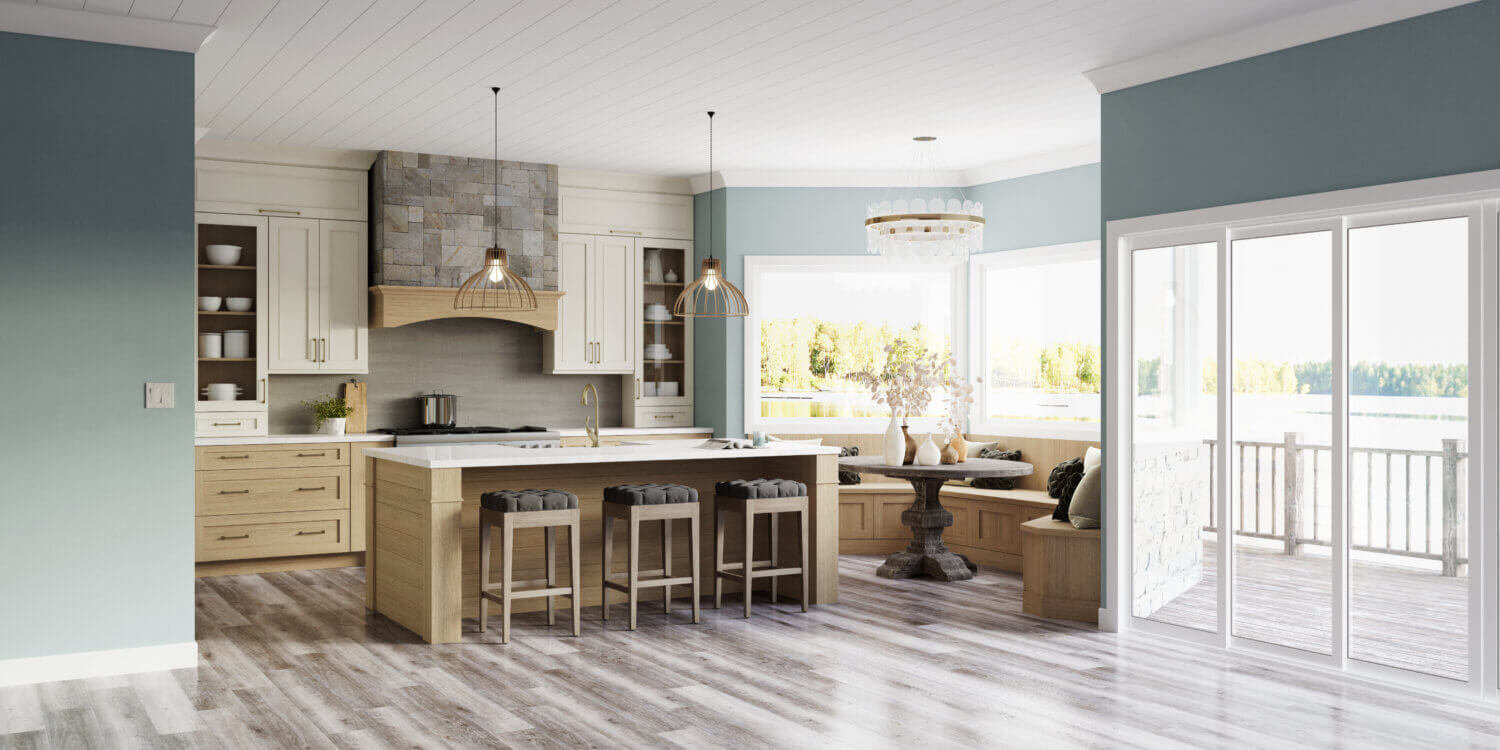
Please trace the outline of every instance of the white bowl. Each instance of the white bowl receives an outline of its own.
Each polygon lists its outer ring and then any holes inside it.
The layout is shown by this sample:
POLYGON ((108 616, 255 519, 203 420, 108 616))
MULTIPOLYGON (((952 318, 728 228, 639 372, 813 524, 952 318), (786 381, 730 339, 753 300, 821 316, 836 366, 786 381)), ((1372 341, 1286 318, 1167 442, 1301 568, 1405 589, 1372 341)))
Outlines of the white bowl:
POLYGON ((229 297, 225 299, 225 303, 227 310, 234 312, 246 312, 252 310, 253 299, 249 297, 229 297))
POLYGON ((203 296, 198 298, 198 304, 199 310, 212 312, 220 310, 223 298, 218 296, 203 296))
POLYGON ((238 265, 242 252, 242 246, 222 244, 210 244, 205 247, 205 255, 211 265, 238 265))

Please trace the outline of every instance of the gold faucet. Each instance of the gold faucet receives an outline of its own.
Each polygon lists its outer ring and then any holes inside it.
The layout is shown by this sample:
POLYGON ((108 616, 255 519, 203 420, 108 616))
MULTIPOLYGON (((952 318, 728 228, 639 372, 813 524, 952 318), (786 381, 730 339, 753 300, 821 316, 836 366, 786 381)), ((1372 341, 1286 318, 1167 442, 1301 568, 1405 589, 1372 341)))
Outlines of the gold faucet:
POLYGON ((581 395, 581 403, 585 406, 590 405, 590 394, 592 394, 594 410, 591 421, 587 414, 585 427, 590 446, 596 448, 600 447, 599 433, 598 429, 599 419, 598 395, 595 386, 591 383, 586 383, 581 395))

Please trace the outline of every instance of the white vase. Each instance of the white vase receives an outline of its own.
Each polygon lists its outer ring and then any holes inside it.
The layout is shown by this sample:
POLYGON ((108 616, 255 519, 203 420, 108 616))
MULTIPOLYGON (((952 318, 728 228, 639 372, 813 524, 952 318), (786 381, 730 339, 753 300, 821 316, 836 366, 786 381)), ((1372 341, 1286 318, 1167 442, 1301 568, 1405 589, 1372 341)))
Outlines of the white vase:
POLYGON ((901 429, 899 418, 893 414, 887 429, 884 434, 882 445, 882 455, 887 465, 896 466, 902 465, 906 449, 905 437, 901 429))
POLYGON ((329 418, 324 421, 323 428, 323 434, 332 435, 344 435, 346 427, 346 418, 329 418))
POLYGON ((929 433, 922 444, 918 448, 914 460, 914 465, 929 466, 935 466, 940 464, 941 456, 941 452, 932 438, 932 434, 929 433))

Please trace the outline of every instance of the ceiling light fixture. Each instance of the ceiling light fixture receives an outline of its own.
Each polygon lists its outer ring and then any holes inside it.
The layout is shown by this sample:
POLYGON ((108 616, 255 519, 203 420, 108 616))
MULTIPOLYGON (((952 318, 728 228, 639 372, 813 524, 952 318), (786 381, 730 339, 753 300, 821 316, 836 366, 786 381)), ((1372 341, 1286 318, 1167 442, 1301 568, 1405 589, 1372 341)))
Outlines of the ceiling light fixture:
POLYGON ((983 204, 966 199, 961 188, 957 188, 957 196, 946 199, 937 192, 938 165, 933 136, 920 136, 913 139, 917 144, 912 168, 908 171, 907 188, 914 194, 929 188, 935 190, 930 197, 916 197, 870 204, 867 209, 867 249, 869 253, 889 257, 963 257, 983 251, 983 204))
POLYGON ((701 263, 699 278, 685 288, 678 297, 674 306, 674 315, 679 317, 708 318, 741 317, 748 315, 748 305, 742 293, 724 276, 721 262, 713 255, 713 214, 712 203, 713 181, 713 119, 715 112, 709 110, 709 144, 708 197, 709 204, 708 255, 701 263))
POLYGON ((500 162, 498 158, 498 139, 499 87, 492 87, 495 103, 495 134, 494 157, 495 180, 494 223, 494 246, 486 250, 484 266, 464 282, 455 295, 454 309, 490 311, 530 311, 538 308, 535 294, 528 284, 508 267, 507 252, 499 243, 500 221, 499 187, 500 183, 500 162))

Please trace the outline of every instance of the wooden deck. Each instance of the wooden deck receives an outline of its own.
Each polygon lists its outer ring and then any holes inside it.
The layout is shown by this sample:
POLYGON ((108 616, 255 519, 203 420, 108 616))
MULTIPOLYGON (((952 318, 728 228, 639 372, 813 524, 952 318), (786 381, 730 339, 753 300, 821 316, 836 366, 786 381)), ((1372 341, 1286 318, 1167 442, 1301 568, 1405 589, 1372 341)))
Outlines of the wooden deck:
MULTIPOLYGON (((1467 632, 1469 579, 1355 560, 1352 565, 1351 614, 1351 658, 1398 667, 1454 679, 1465 679, 1468 672, 1467 632)), ((1238 550, 1237 611, 1234 635, 1325 654, 1331 653, 1331 558, 1314 554, 1292 557, 1270 550, 1242 548, 1238 550)), ((1216 630, 1217 544, 1204 542, 1204 577, 1201 583, 1154 614, 1150 619, 1211 631, 1216 630)))

